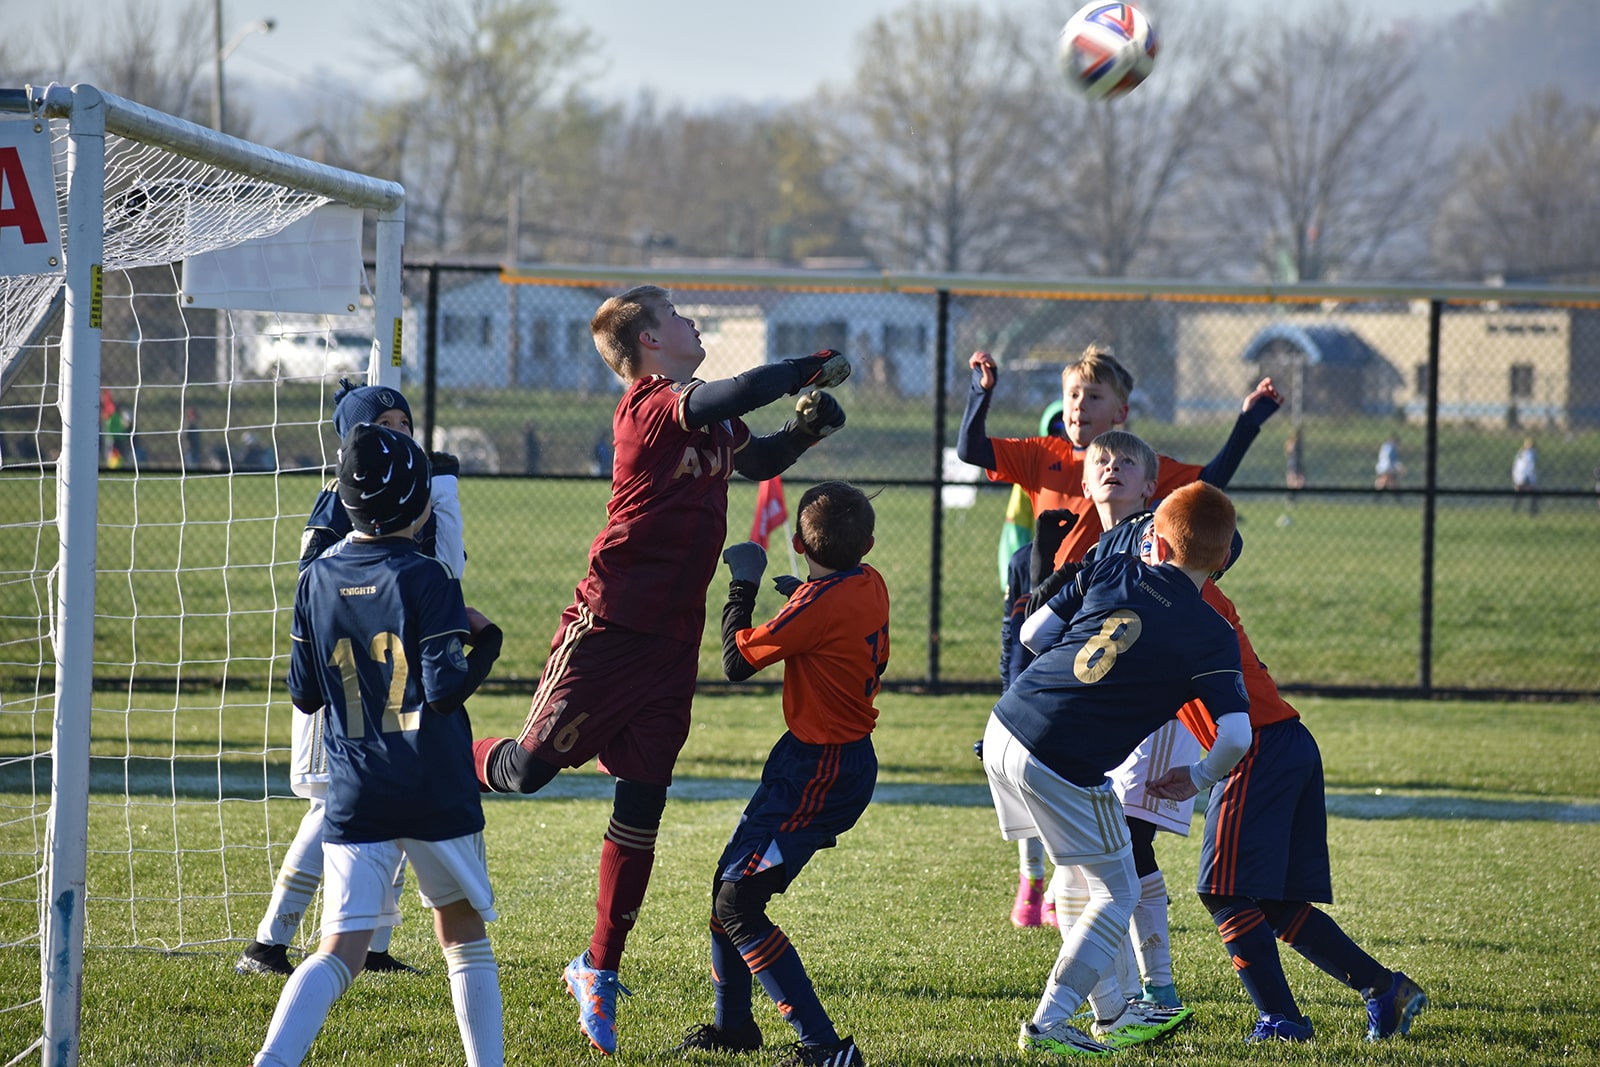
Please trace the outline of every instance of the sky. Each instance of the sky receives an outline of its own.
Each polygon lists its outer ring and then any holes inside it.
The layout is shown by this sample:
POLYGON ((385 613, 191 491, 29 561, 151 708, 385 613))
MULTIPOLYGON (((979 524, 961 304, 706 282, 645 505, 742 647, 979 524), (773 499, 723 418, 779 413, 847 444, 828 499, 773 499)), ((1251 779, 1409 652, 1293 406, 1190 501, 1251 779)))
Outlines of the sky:
MULTIPOLYGON (((589 27, 600 49, 586 84, 592 96, 626 102, 648 87, 665 105, 710 106, 737 100, 756 104, 804 99, 823 84, 844 85, 855 65, 855 40, 875 17, 908 5, 911 0, 805 0, 791 5, 749 0, 561 0, 569 22, 589 27)), ((247 37, 227 61, 230 90, 237 79, 265 88, 288 81, 322 80, 317 72, 332 74, 335 81, 383 82, 362 63, 364 25, 389 7, 381 0, 224 0, 225 39, 260 18, 276 19, 274 33, 247 37)), ((1348 0, 1357 11, 1387 18, 1423 17, 1461 11, 1490 0, 1348 0)), ((1310 0, 1225 0, 1241 14, 1310 0)), ((987 8, 1039 9, 1037 0, 975 0, 987 8)), ((1057 6, 1069 13, 1070 0, 1057 6)), ((19 0, 0 0, 1 8, 19 0)), ((157 0, 162 6, 182 0, 157 0)))

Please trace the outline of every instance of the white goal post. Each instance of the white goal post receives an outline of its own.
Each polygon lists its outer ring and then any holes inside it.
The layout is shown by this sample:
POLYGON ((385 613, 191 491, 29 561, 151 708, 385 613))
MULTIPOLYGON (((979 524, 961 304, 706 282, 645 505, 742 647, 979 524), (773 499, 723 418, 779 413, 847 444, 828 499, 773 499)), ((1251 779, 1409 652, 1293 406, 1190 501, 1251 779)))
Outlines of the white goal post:
MULTIPOLYGON (((401 271, 403 187, 232 138, 85 85, 0 89, 0 126, 49 144, 48 187, 27 189, 45 228, 59 227, 60 263, 17 269, 17 224, 24 170, 0 149, 0 501, 0 916, 0 1014, 37 1019, 37 1035, 26 1048, 0 1048, 0 1061, 74 1065, 79 1057, 84 946, 165 950, 248 939, 293 826, 273 783, 288 755, 281 668, 300 532, 330 456, 328 418, 339 373, 398 387, 403 363, 401 271), (343 308, 311 310, 272 283, 215 285, 216 256, 303 228, 341 206, 376 250, 370 278, 356 244, 354 294, 343 308), (38 947, 38 998, 17 996, 27 946, 38 947), (353 367, 348 337, 358 332, 371 342, 353 367)), ((313 239, 306 239, 300 274, 324 261, 313 239)), ((310 289, 336 291, 343 279, 310 278, 310 289)))

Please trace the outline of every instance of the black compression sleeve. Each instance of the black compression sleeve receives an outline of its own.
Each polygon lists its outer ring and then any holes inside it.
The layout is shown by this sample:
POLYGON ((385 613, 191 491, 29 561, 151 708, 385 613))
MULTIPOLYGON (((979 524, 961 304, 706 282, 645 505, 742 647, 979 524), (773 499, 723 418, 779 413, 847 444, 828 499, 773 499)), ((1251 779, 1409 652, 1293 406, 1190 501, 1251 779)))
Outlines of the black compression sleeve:
POLYGON ((690 428, 698 428, 726 419, 741 416, 799 389, 800 369, 786 362, 755 367, 732 378, 699 383, 684 399, 685 418, 690 428))
POLYGON ((1252 410, 1240 413, 1229 436, 1221 449, 1200 472, 1199 479, 1219 488, 1226 488, 1234 475, 1244 456, 1258 435, 1265 420, 1278 410, 1279 405, 1275 401, 1261 400, 1252 410))
POLYGON ((810 437, 792 429, 792 423, 787 423, 783 429, 773 434, 751 437, 746 446, 734 456, 734 468, 740 474, 753 480, 761 481, 783 474, 813 444, 822 439, 810 437))
POLYGON ((722 630, 723 665, 726 677, 735 682, 746 680, 754 675, 757 669, 746 660, 737 646, 736 634, 752 625, 753 611, 758 588, 756 582, 730 581, 728 599, 723 609, 722 630))
POLYGON ((963 415, 957 443, 958 456, 963 462, 989 470, 994 470, 997 462, 992 442, 986 433, 986 418, 992 394, 981 388, 981 370, 975 368, 972 373, 972 380, 963 415))

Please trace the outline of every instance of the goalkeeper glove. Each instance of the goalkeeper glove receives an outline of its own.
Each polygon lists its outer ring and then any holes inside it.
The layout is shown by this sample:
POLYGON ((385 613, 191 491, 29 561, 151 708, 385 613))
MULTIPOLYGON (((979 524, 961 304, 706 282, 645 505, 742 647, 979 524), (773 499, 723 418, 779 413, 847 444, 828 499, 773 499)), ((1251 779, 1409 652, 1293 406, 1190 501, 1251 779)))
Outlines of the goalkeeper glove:
POLYGON ((723 561, 729 565, 732 580, 754 583, 759 583, 767 563, 766 551, 753 541, 746 541, 729 546, 723 553, 723 561))
POLYGON ((849 377, 851 367, 845 356, 835 350, 825 349, 806 357, 784 360, 786 364, 793 366, 799 371, 799 383, 789 392, 796 393, 808 387, 826 388, 838 385, 849 377))
POLYGON ((795 405, 796 417, 791 425, 799 432, 811 438, 819 440, 842 427, 847 419, 840 404, 829 394, 820 390, 814 390, 799 397, 795 405))
POLYGON ((786 598, 791 597, 803 582, 798 577, 791 575, 778 575, 773 578, 772 583, 775 589, 786 598))
POLYGON ((428 452, 432 476, 459 476, 460 470, 460 461, 455 455, 440 451, 428 452))
POLYGON ((1055 558, 1066 536, 1077 520, 1077 516, 1068 509, 1045 510, 1037 517, 1036 530, 1030 555, 1030 580, 1034 586, 1039 585, 1055 568, 1055 558))

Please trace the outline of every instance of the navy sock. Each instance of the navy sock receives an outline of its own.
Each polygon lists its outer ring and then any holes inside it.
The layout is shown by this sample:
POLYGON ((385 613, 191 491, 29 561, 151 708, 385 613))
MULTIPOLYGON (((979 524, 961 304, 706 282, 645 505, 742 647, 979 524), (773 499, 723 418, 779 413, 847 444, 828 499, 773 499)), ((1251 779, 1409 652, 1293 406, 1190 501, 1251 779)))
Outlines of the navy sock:
POLYGON ((1211 913, 1238 976, 1255 1006, 1262 1014, 1281 1014, 1296 1022, 1302 1018, 1283 971, 1273 930, 1261 910, 1251 901, 1236 898, 1211 913))
POLYGON ((822 1007, 798 953, 781 930, 774 925, 768 933, 741 946, 741 954, 750 971, 777 1005, 784 1018, 796 1031, 801 1045, 817 1045, 837 1042, 838 1035, 829 1017, 822 1007))
POLYGON ((1262 902, 1262 907, 1280 939, 1321 970, 1358 992, 1370 990, 1386 992, 1391 982, 1391 973, 1356 944, 1331 917, 1306 902, 1262 902))
POLYGON ((743 1027, 753 1022, 752 999, 753 982, 750 970, 737 948, 714 917, 711 922, 711 960, 715 997, 714 1025, 723 1031, 743 1027))

